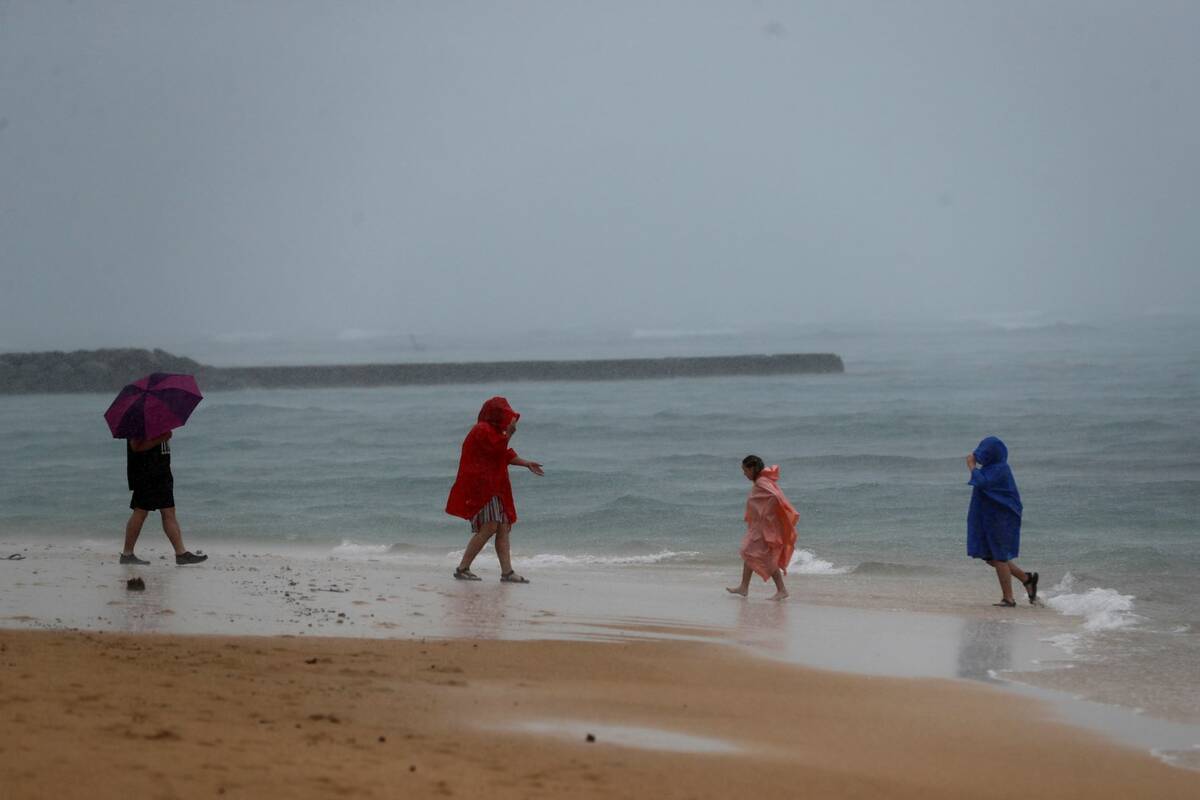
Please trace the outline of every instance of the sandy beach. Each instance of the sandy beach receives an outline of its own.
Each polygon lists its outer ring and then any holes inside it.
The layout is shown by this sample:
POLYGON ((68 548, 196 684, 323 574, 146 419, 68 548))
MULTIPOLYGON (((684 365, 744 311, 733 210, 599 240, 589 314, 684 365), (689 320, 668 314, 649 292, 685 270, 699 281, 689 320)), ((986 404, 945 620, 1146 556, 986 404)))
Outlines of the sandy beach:
POLYGON ((803 583, 788 603, 733 598, 691 573, 659 573, 653 582, 634 572, 541 569, 530 587, 501 586, 484 562, 485 583, 454 582, 445 571, 400 559, 341 559, 235 551, 200 568, 122 567, 103 548, 24 547, 25 561, 8 563, 0 594, 0 783, 9 797, 432 797, 485 793, 499 797, 715 797, 719 796, 908 797, 1012 796, 1015 782, 1052 797, 1196 797, 1200 772, 1166 765, 1150 751, 1173 748, 1186 764, 1195 726, 1180 726, 1175 739, 1118 742, 1121 731, 1168 723, 1127 712, 1112 720, 1072 712, 1106 707, 1021 695, 994 678, 997 669, 1031 669, 1051 652, 1028 620, 983 611, 976 617, 828 607, 805 602, 803 583), (989 782, 981 765, 999 763, 1014 778, 989 782), (144 578, 145 591, 128 591, 127 579, 144 578))
POLYGON ((750 797, 1011 797, 1019 787, 1043 797, 1196 797, 1200 776, 1046 719, 1036 703, 967 683, 851 676, 775 663, 714 644, 682 642, 411 641, 276 637, 204 637, 6 630, 0 634, 0 779, 6 798, 97 797, 750 797), (986 763, 1002 766, 989 777, 986 763))

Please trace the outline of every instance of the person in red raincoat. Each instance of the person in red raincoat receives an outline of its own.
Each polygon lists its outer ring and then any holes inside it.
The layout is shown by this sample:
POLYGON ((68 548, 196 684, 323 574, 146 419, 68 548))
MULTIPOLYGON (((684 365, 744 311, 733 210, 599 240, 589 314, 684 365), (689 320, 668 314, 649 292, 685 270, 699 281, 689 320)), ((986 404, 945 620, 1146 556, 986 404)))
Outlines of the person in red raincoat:
POLYGON ((525 467, 539 477, 544 474, 541 464, 521 458, 508 446, 520 416, 513 410, 505 398, 496 396, 486 401, 479 412, 478 420, 463 442, 457 476, 450 492, 445 510, 448 514, 469 520, 473 535, 453 576, 461 580, 481 580, 469 570, 472 562, 488 540, 495 536, 495 547, 502 572, 500 581, 511 583, 529 583, 527 579, 515 573, 510 560, 510 531, 517 518, 508 471, 510 465, 525 467))
POLYGON ((744 517, 747 527, 740 550, 744 564, 741 583, 736 587, 727 587, 729 593, 747 596, 752 575, 756 574, 764 580, 773 580, 777 591, 771 600, 783 600, 789 596, 783 578, 792 557, 797 539, 796 526, 799 520, 799 513, 778 486, 779 466, 766 467, 762 459, 753 454, 743 459, 742 468, 744 476, 753 483, 747 502, 744 517))

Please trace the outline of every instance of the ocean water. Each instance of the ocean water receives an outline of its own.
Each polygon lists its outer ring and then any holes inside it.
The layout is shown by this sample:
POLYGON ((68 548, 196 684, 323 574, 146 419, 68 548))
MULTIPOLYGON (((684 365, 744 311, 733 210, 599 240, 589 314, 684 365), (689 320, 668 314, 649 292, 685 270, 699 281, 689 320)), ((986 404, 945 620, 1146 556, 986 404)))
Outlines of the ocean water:
MULTIPOLYGON (((1042 626, 1062 656, 1059 669, 1021 678, 1186 721, 1200 721, 1200 602, 1195 591, 1200 570, 1200 323, 1171 318, 1080 325, 974 321, 956 326, 652 333, 507 344, 505 353, 422 350, 421 359, 580 357, 832 351, 846 359, 845 375, 318 390, 211 392, 172 443, 178 510, 188 544, 215 555, 231 547, 302 548, 340 558, 396 559, 448 570, 468 537, 467 524, 442 513, 462 441, 484 398, 503 393, 524 416, 512 445, 524 456, 544 462, 546 477, 512 471, 520 521, 514 532, 514 554, 521 570, 570 569, 692 572, 696 581, 733 582, 741 568, 736 556, 747 484, 738 463, 749 452, 782 466, 782 486, 801 511, 800 546, 788 582, 799 602, 989 614, 1000 593, 990 570, 965 556, 966 454, 986 434, 1003 437, 1026 506, 1020 564, 1041 573, 1045 608, 1016 610, 1018 622, 1042 626)), ((112 398, 94 395, 0 397, 0 540, 110 543, 116 553, 127 512, 123 444, 110 439, 101 415, 112 398)), ((152 519, 143 535, 143 549, 163 544, 152 519)))

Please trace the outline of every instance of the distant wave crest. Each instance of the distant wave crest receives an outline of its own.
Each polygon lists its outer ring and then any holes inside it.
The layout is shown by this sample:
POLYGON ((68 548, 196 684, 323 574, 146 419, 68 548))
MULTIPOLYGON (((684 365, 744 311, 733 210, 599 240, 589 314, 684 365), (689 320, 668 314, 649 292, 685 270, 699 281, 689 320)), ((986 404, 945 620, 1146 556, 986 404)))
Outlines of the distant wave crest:
POLYGON ((712 337, 737 335, 739 331, 732 329, 635 329, 631 335, 631 339, 640 340, 677 339, 712 337))
POLYGON ((670 563, 668 562, 685 563, 698 560, 702 554, 696 551, 679 551, 663 550, 657 553, 637 555, 609 555, 579 554, 572 555, 547 553, 539 554, 517 560, 524 565, 535 567, 562 566, 595 566, 608 565, 615 566, 670 563))
POLYGON ((341 544, 331 549, 331 555, 341 557, 361 557, 385 555, 399 555, 413 552, 417 549, 415 545, 404 543, 382 544, 361 544, 348 540, 344 540, 341 544))
POLYGON ((877 561, 869 561, 861 563, 852 570, 855 575, 916 575, 929 572, 928 567, 877 561))

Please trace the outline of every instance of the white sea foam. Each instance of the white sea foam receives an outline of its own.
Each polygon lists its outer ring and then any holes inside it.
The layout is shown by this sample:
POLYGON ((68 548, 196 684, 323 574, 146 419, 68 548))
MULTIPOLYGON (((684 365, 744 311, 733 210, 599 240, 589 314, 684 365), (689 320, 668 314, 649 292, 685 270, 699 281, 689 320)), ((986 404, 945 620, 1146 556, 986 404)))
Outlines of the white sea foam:
POLYGON ((348 558, 360 558, 378 556, 397 556, 410 554, 413 548, 403 544, 361 544, 346 539, 341 544, 333 548, 329 553, 335 557, 348 558))
POLYGON ((852 567, 838 567, 826 560, 818 558, 813 552, 805 549, 796 549, 788 566, 788 574, 817 575, 833 575, 844 574, 851 571, 852 567))
POLYGON ((701 554, 696 551, 677 551, 663 550, 655 554, 633 555, 605 555, 581 554, 572 555, 545 553, 524 558, 516 559, 521 565, 536 567, 612 565, 612 566, 657 564, 674 561, 685 562, 698 558, 701 554))
POLYGON ((1050 589, 1051 594, 1042 601, 1049 607, 1064 615, 1084 617, 1084 629, 1093 632, 1123 628, 1136 624, 1141 619, 1134 611, 1134 595, 1122 595, 1114 589, 1095 587, 1083 592, 1071 592, 1077 580, 1068 572, 1060 583, 1050 589))
POLYGON ((1063 651, 1070 657, 1075 657, 1078 653, 1084 639, 1083 634, 1073 633, 1065 633, 1049 637, 1042 640, 1063 651))
MULTIPOLYGON (((636 555, 600 555, 584 553, 571 555, 552 553, 540 553, 523 557, 514 557, 514 563, 524 568, 651 565, 672 562, 686 563, 698 559, 702 554, 697 551, 673 551, 665 549, 657 553, 636 555)), ((456 561, 462 558, 464 549, 448 552, 446 559, 456 561)), ((492 549, 490 541, 479 554, 485 557, 492 549)))
POLYGON ((1067 593, 1071 591, 1078 582, 1072 573, 1068 571, 1063 576, 1057 584, 1045 591, 1052 593, 1067 593))

